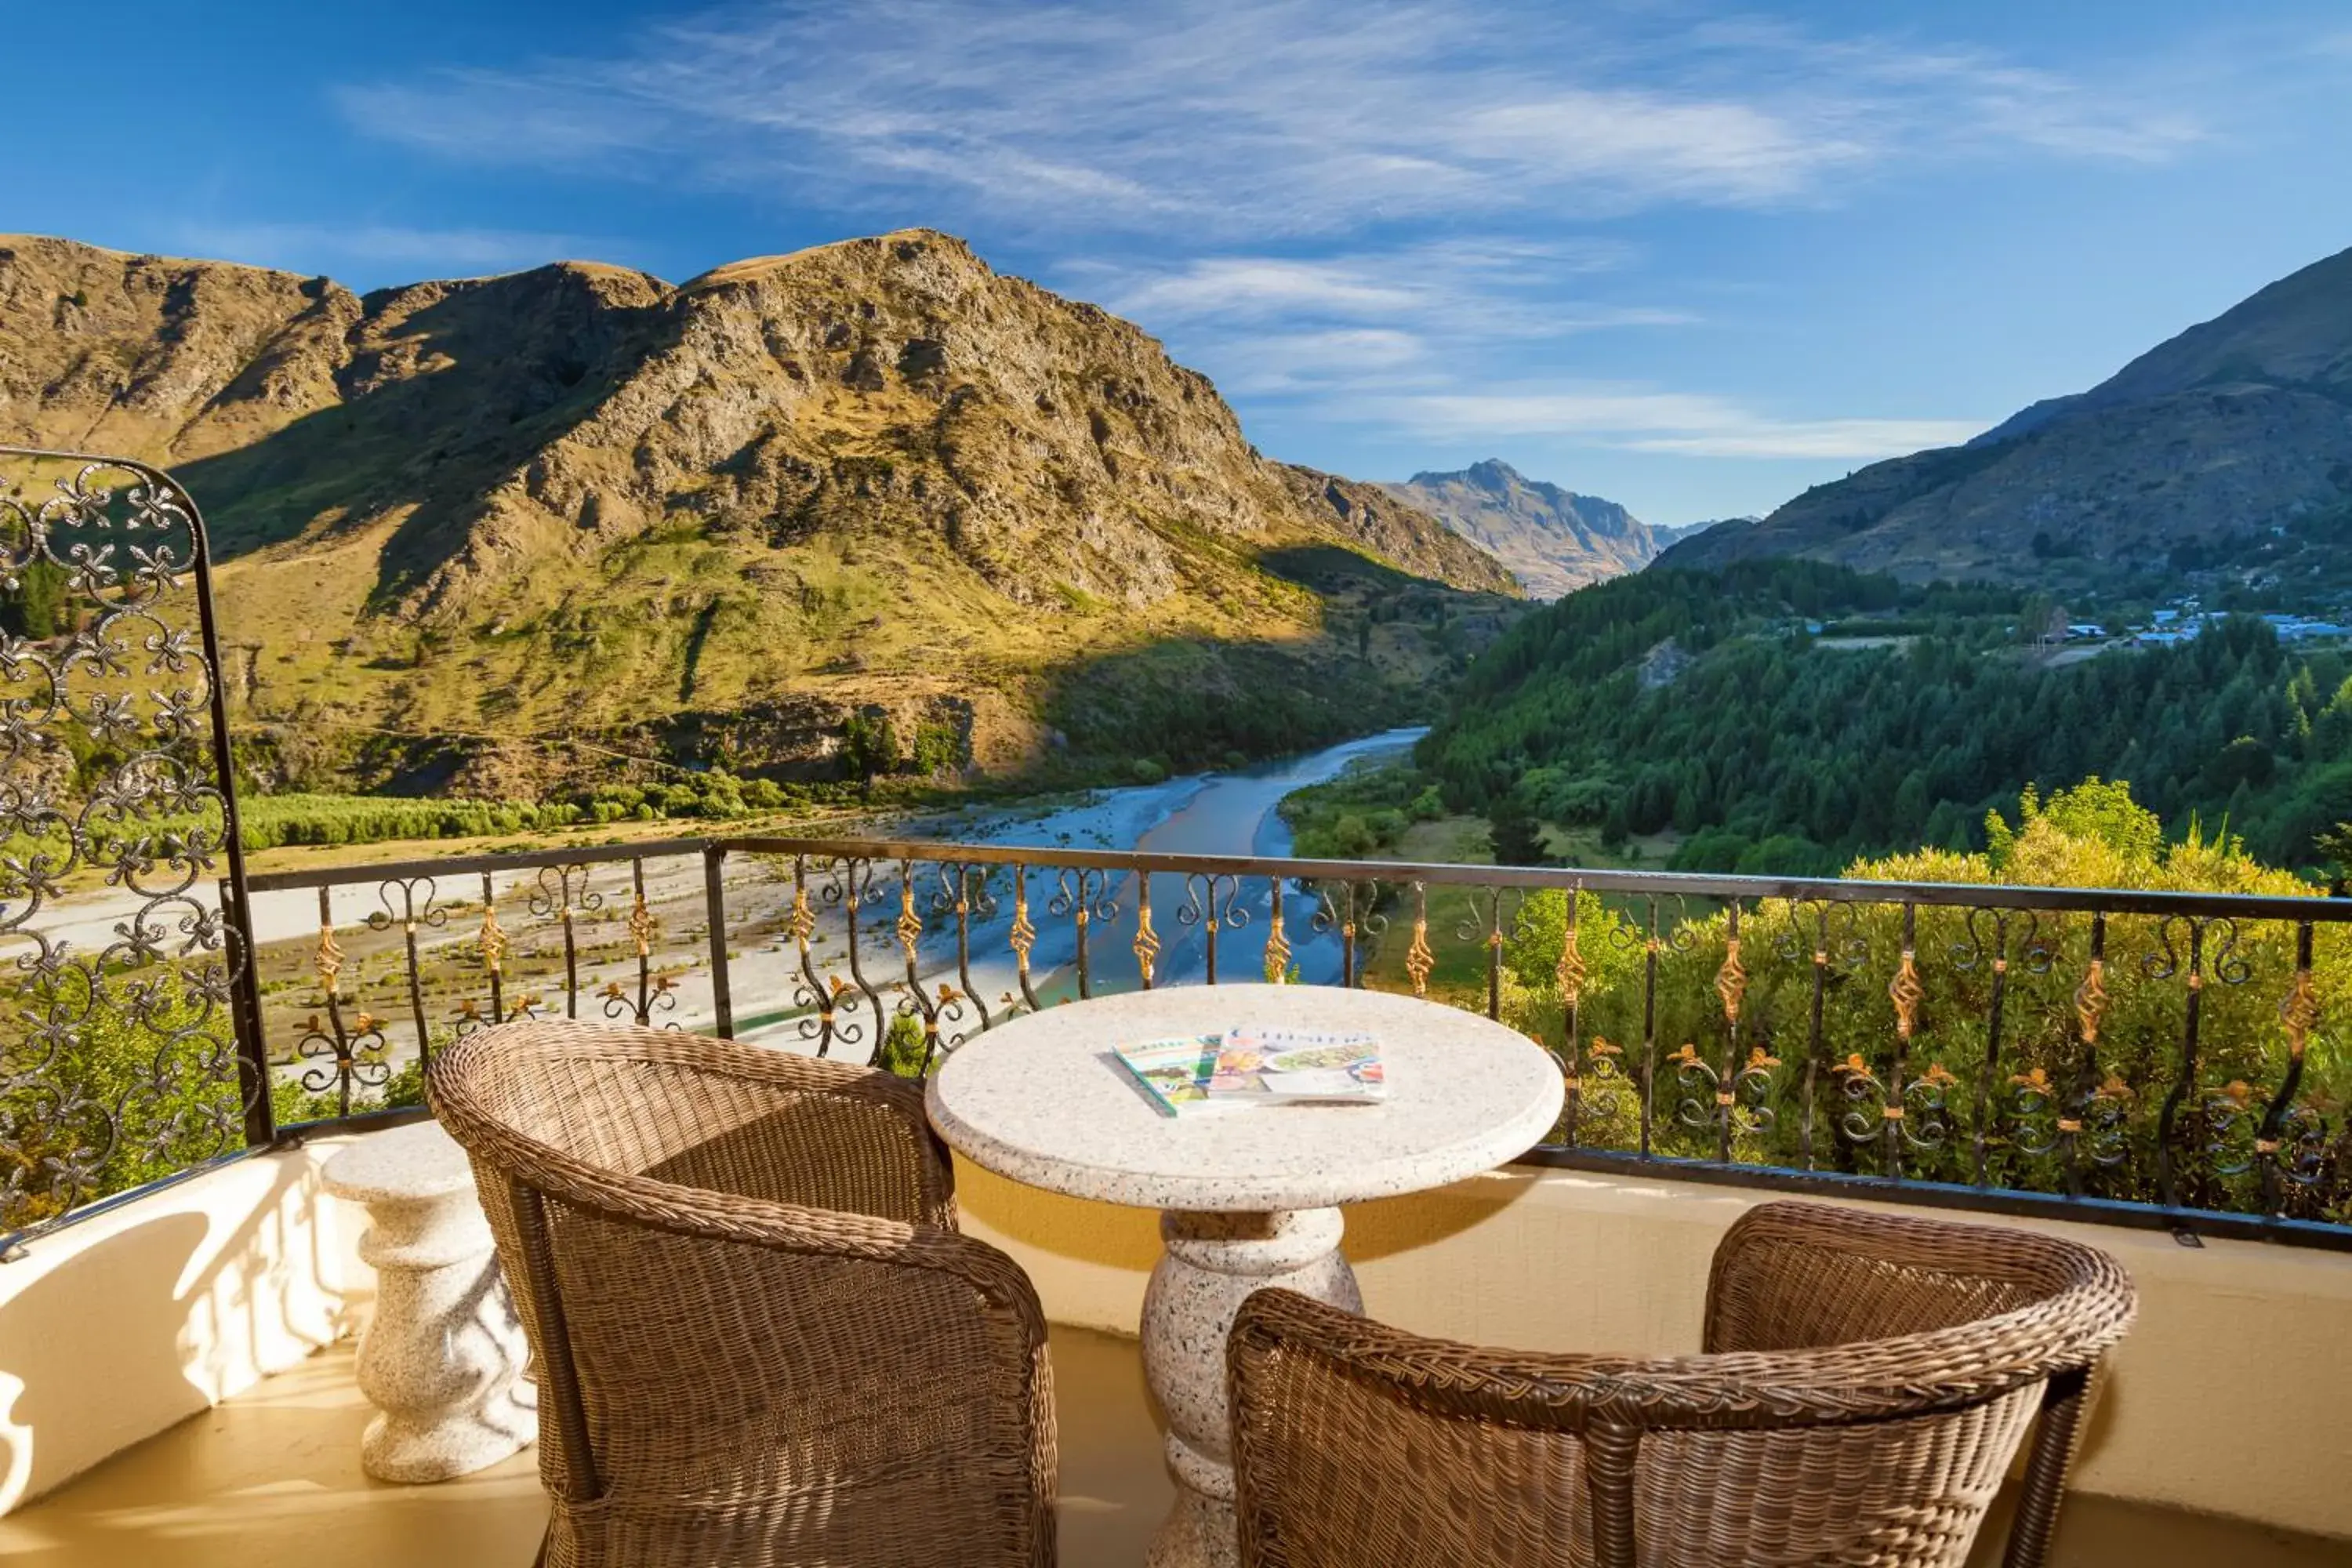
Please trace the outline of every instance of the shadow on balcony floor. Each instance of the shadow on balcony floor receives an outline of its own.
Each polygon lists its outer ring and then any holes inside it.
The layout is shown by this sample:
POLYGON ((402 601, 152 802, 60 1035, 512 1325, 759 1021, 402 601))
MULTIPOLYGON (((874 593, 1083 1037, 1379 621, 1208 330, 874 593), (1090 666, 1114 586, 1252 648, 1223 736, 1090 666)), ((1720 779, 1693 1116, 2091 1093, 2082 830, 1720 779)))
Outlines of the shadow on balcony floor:
MULTIPOLYGON (((368 1411, 352 1384, 348 1343, 135 1447, 0 1523, 0 1562, 33 1568, 144 1568, 162 1563, 180 1568, 409 1568, 417 1563, 530 1564, 546 1516, 531 1451, 452 1483, 419 1488, 377 1484, 360 1474, 356 1447, 368 1411)), ((1062 1458, 1062 1561, 1066 1568, 1125 1568, 1141 1563, 1146 1542, 1171 1496, 1133 1342, 1061 1328, 1053 1336, 1062 1458)), ((2060 1568, 2306 1568, 2352 1564, 2352 1544, 2274 1534, 2247 1526, 2084 1497, 2072 1500, 2054 1560, 2060 1568)), ((1999 1538, 1990 1530, 1975 1561, 1988 1566, 1999 1561, 1999 1538)))

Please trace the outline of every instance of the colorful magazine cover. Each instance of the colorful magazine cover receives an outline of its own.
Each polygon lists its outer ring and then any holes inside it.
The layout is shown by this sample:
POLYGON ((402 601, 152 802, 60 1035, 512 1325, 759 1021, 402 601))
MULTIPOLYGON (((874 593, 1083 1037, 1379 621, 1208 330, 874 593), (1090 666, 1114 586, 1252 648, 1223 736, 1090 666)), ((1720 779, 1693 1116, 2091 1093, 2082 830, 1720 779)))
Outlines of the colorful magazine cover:
POLYGON ((1115 1056, 1164 1115, 1177 1116, 1211 1108, 1206 1088, 1219 1052, 1222 1036, 1207 1035, 1158 1040, 1115 1047, 1115 1056))
POLYGON ((1211 1102, 1377 1101, 1387 1097, 1384 1071, 1375 1037, 1244 1026, 1226 1032, 1204 1090, 1211 1102))

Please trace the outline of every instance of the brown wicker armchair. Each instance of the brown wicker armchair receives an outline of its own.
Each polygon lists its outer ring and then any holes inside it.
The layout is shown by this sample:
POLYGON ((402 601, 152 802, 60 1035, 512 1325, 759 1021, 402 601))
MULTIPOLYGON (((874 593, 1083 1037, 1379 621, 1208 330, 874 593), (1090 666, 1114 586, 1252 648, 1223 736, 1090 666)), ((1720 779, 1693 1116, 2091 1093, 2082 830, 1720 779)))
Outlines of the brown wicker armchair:
POLYGON ((1045 1321, 1030 1281, 1004 1254, 956 1232, 951 1163, 927 1127, 919 1086, 860 1068, 666 1031, 517 1022, 473 1034, 435 1059, 429 1094, 441 1123, 467 1149, 540 1370, 541 1474, 554 1506, 541 1559, 553 1568, 660 1564, 1041 1565, 1055 1561, 1055 1445, 1045 1321))
POLYGON ((1702 1355, 1667 1359, 1512 1353, 1412 1336, 1279 1289, 1245 1301, 1228 1343, 1243 1562, 1262 1568, 1451 1568, 1451 1564, 1691 1568, 1822 1564, 1959 1568, 2034 1414, 2043 1416, 2006 1561, 2015 1568, 2042 1562, 2072 1455, 2087 1377, 2132 1321, 2131 1283, 2105 1253, 2038 1234, 1791 1202, 1759 1205, 1733 1226, 1715 1255, 1702 1355))

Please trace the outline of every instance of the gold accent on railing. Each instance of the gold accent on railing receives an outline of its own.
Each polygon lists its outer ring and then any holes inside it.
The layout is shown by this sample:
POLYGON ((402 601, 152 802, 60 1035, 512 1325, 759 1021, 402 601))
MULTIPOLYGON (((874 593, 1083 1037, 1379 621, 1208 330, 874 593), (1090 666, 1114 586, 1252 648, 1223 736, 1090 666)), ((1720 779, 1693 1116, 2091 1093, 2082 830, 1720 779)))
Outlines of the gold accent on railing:
POLYGON ((478 941, 486 972, 492 975, 501 974, 503 959, 510 948, 509 941, 497 920, 494 905, 486 903, 478 941))
POLYGON ((2056 1122, 2057 1131, 2066 1134, 2079 1134, 2083 1130, 2084 1124, 2080 1120, 2068 1118, 2059 1118, 2056 1122))
POLYGON ((1774 1069, 1783 1065, 1781 1058, 1769 1053, 1763 1047, 1756 1046, 1751 1047, 1746 1069, 1751 1071, 1774 1069))
POLYGON ((1562 953, 1556 969, 1556 980, 1563 999, 1570 1006, 1579 1003, 1582 987, 1588 976, 1587 965, 1580 953, 1579 933, 1572 921, 1565 931, 1562 953))
POLYGON ((1428 925, 1425 918, 1417 918, 1414 923, 1412 940, 1405 957, 1405 965, 1415 996, 1426 996, 1430 975, 1433 970, 1433 954, 1427 939, 1428 925))
POLYGON ((2079 1023, 2081 1037, 2085 1045, 2095 1046, 2098 1040, 2101 1025, 2108 996, 2104 979, 2104 960, 2095 957, 2089 961, 2084 978, 2074 994, 2074 1002, 2079 1023))
POLYGON ((1686 1042, 1664 1058, 1664 1065, 1679 1068, 1702 1066, 1695 1044, 1686 1042))
POLYGON ((2305 1054, 2309 1036, 2318 1018, 2313 973, 2309 966, 2298 967, 2292 989, 2281 1005, 2281 1018, 2289 1041, 2291 1059, 2301 1060, 2305 1054))
POLYGON ((1888 993, 1895 1007, 1898 1035, 1906 1040, 1911 1038, 1916 1029, 1918 1008, 1925 993, 1916 970, 1914 949, 1906 947, 1902 951, 1901 963, 1890 984, 1888 993))
POLYGON ((794 941, 798 951, 805 957, 817 926, 816 918, 805 885, 795 888, 794 897, 786 929, 794 941))
POLYGON ((1901 1121, 1906 1120, 1906 1110, 1900 1104, 1890 1104, 1882 1108, 1883 1118, 1889 1121, 1901 1121))
POLYGON ((1155 960, 1162 946, 1152 925, 1149 884, 1149 874, 1139 879, 1137 931, 1131 947, 1138 960, 1141 983, 1148 987, 1153 980, 1155 960))
POLYGON ((337 980, 344 955, 335 938, 333 926, 322 922, 314 955, 314 964, 323 988, 331 995, 335 993, 337 980))
POLYGON ((1735 936, 1727 938, 1726 955, 1713 984, 1721 1001, 1727 1023, 1736 1025, 1748 984, 1748 976, 1739 956, 1740 940, 1735 936))
POLYGON ((1265 980, 1270 984, 1286 984, 1292 950, 1286 937, 1281 892, 1278 886, 1275 891, 1268 937, 1265 952, 1264 970, 1265 980))
POLYGON ((637 955, 642 958, 649 956, 653 940, 658 933, 658 926, 643 894, 640 890, 635 894, 628 923, 628 929, 634 941, 637 955))
POLYGON ((895 925, 896 934, 908 962, 911 965, 916 962, 918 947, 923 929, 923 922, 916 911, 911 879, 902 880, 900 910, 895 925))
POLYGON ((1008 934, 1008 943, 1015 953, 1020 973, 1026 975, 1030 963, 1030 957, 1037 934, 1029 916, 1024 885, 1016 889, 1014 917, 1008 934))

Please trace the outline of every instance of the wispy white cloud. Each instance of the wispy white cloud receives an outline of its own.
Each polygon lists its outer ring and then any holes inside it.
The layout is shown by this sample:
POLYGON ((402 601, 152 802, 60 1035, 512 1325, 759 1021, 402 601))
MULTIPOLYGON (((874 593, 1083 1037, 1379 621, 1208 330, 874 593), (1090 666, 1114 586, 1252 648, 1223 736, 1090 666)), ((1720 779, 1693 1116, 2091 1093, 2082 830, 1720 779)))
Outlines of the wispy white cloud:
POLYGON ((1200 236, 1331 233, 1413 216, 1569 212, 1595 216, 1669 203, 1754 207, 1826 199, 1837 183, 1895 160, 1992 145, 2094 158, 2162 156, 2200 132, 2189 116, 1969 51, 1821 39, 1783 26, 1687 23, 1647 7, 1560 7, 1499 0, 1438 5, 1402 0, 1200 0, 1171 5, 997 5, 980 0, 878 0, 858 6, 765 0, 648 31, 618 53, 351 85, 339 94, 344 112, 371 133, 466 159, 613 168, 755 190, 788 179, 797 191, 854 207, 909 190, 1054 229, 1184 227, 1200 236))
POLYGON ((1770 416, 1723 397, 1611 384, 1572 382, 1517 386, 1491 392, 1381 393, 1355 401, 1348 410, 1355 418, 1439 441, 1517 437, 1562 438, 1621 449, 1714 458, 1792 458, 1820 459, 1874 459, 1964 441, 1990 425, 1986 420, 1839 418, 1793 419, 1770 416))
POLYGON ((373 224, 253 223, 200 224, 183 225, 175 233, 175 242, 198 254, 299 271, 320 271, 357 263, 371 267, 409 267, 441 273, 520 268, 594 251, 573 237, 556 233, 467 228, 446 229, 373 224))
POLYGON ((1588 379, 1565 345, 1583 333, 1703 327, 1699 312, 1638 282, 1639 251, 1594 234, 1610 221, 1664 208, 1769 210, 1830 206, 1904 169, 1977 158, 2146 163, 2176 157, 2209 134, 2191 96, 2063 75, 1973 47, 1856 35, 1642 0, 1570 5, 1539 0, 1190 0, 1164 5, 998 5, 987 0, 740 0, 593 54, 357 83, 338 95, 344 114, 369 133, 446 156, 769 194, 845 215, 908 211, 1062 258, 1046 280, 1136 319, 1237 395, 1283 403, 1313 419, 1455 444, 1515 437, 1701 458, 1869 458, 1965 438, 1990 421, 1785 416, 1717 395, 1588 379))

